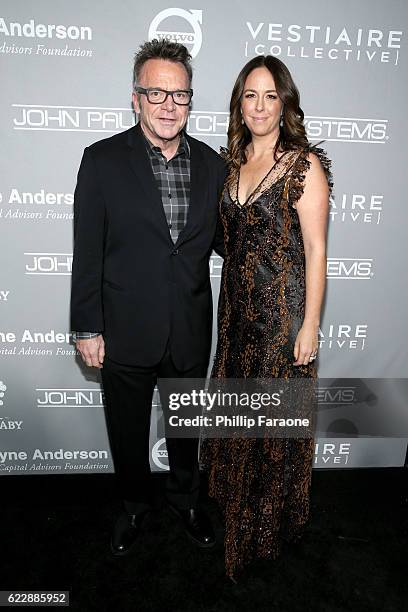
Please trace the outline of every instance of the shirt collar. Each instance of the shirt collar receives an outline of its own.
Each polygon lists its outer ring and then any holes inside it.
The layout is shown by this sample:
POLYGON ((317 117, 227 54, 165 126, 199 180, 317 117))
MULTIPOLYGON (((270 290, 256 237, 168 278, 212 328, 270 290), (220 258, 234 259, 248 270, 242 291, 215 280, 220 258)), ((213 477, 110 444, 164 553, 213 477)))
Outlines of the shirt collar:
MULTIPOLYGON (((184 129, 180 133, 180 138, 179 145, 175 154, 172 159, 180 155, 186 157, 190 157, 190 148, 184 129)), ((143 135, 144 139, 149 151, 154 155, 158 155, 162 156, 163 154, 161 148, 155 145, 148 139, 143 130, 141 130, 143 135)))

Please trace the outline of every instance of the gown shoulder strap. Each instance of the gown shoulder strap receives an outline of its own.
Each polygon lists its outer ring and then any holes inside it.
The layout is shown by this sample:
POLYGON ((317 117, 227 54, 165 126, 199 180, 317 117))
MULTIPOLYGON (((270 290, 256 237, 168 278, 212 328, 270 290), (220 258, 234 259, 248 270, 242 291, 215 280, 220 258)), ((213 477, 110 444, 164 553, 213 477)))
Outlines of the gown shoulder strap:
POLYGON ((333 180, 331 168, 331 161, 328 157, 326 151, 319 147, 318 144, 314 145, 309 144, 309 145, 301 149, 293 165, 290 175, 290 179, 288 187, 288 193, 292 206, 295 206, 303 194, 305 182, 305 176, 311 165, 309 158, 309 154, 312 153, 316 155, 320 162, 325 174, 329 189, 329 193, 331 196, 333 189, 333 180))

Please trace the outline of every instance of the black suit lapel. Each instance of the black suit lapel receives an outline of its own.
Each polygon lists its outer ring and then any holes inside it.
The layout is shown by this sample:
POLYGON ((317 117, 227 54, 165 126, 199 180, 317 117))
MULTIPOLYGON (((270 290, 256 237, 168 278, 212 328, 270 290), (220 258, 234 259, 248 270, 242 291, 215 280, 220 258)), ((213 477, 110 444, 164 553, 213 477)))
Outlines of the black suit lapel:
POLYGON ((190 147, 190 199, 186 225, 180 233, 179 237, 176 243, 178 245, 187 240, 198 226, 205 207, 208 184, 208 174, 206 162, 199 145, 196 141, 187 135, 187 137, 190 147))
POLYGON ((156 211, 156 217, 161 230, 171 245, 173 244, 168 227, 167 222, 159 189, 153 173, 141 130, 140 124, 138 124, 128 133, 129 155, 130 164, 146 196, 148 203, 154 207, 156 211))

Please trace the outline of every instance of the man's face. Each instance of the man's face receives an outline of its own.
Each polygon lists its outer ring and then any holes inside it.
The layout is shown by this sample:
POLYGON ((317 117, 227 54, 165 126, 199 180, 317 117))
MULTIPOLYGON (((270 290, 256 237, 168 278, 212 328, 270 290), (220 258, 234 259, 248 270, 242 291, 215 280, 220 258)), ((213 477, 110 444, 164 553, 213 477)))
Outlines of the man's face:
MULTIPOLYGON (((166 141, 170 141, 176 138, 187 122, 189 107, 175 104, 171 96, 168 96, 164 102, 160 104, 149 103, 145 94, 133 93, 132 98, 135 112, 139 114, 142 127, 146 135, 153 144, 160 146, 166 141)), ((183 65, 177 62, 158 59, 150 59, 143 65, 139 81, 139 85, 144 88, 158 88, 171 91, 189 89, 190 85, 187 73, 183 65)))

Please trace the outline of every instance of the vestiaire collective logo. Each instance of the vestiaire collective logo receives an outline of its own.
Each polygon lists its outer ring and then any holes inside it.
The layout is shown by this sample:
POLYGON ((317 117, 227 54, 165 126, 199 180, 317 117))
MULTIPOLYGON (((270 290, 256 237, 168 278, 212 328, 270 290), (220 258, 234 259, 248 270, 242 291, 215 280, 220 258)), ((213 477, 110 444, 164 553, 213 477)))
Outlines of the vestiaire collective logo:
POLYGON ((315 452, 314 463, 315 467, 334 467, 347 465, 350 457, 351 449, 351 442, 345 441, 336 441, 332 442, 318 441, 315 445, 315 452))
POLYGON ((264 21, 247 21, 245 24, 246 40, 244 40, 244 57, 269 54, 276 56, 297 58, 309 60, 324 60, 341 62, 384 63, 397 67, 400 56, 401 43, 404 32, 399 29, 380 29, 367 26, 363 28, 355 25, 299 24, 272 23, 264 21))
POLYGON ((91 27, 87 25, 61 24, 48 24, 38 23, 33 17, 26 22, 8 21, 0 16, 0 36, 6 37, 2 45, 0 42, 0 53, 8 55, 25 55, 48 56, 75 57, 93 57, 93 49, 80 47, 72 47, 72 41, 81 41, 81 43, 86 43, 93 40, 93 32, 91 27), (65 46, 57 47, 46 44, 44 42, 57 40, 60 41, 70 41, 65 46))
POLYGON ((382 219, 384 194, 354 194, 344 193, 330 197, 330 210, 329 214, 331 222, 346 223, 362 223, 366 224, 379 225, 382 219))
POLYGON ((331 350, 364 350, 368 332, 368 324, 364 323, 329 323, 318 329, 318 343, 320 349, 331 350))
POLYGON ((194 59, 197 56, 202 46, 202 32, 201 28, 202 20, 202 10, 187 10, 180 8, 169 8, 161 11, 155 16, 150 24, 148 35, 149 40, 155 39, 164 40, 180 43, 186 46, 194 59))

